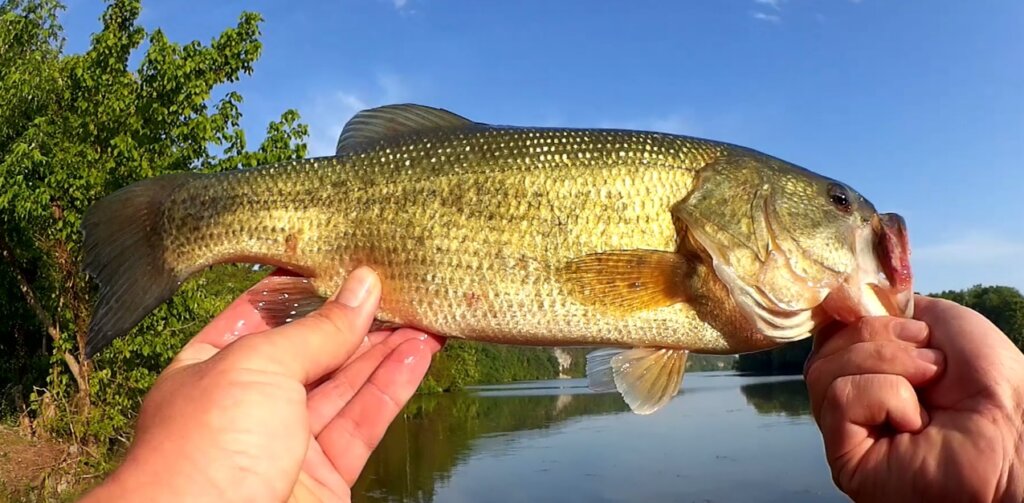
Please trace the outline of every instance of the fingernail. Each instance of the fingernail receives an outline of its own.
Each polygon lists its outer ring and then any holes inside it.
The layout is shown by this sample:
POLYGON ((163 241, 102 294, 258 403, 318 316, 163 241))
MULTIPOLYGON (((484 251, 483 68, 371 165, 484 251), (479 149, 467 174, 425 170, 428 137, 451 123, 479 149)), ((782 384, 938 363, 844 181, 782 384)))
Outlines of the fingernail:
POLYGON ((908 342, 917 343, 926 339, 928 332, 928 326, 924 323, 912 320, 900 320, 895 327, 895 336, 899 339, 908 342))
POLYGON ((942 352, 938 350, 927 348, 918 348, 913 351, 916 358, 924 362, 938 366, 944 358, 944 356, 942 352))
POLYGON ((344 283, 341 290, 338 295, 337 300, 342 303, 350 307, 357 307, 365 302, 376 274, 371 270, 367 268, 359 268, 351 273, 344 283))

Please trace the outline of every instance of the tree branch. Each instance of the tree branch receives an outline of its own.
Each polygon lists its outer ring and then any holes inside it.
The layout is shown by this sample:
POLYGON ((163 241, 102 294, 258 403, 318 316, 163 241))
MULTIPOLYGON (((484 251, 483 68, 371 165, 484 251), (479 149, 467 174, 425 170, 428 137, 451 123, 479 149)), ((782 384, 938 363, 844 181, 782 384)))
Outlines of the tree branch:
POLYGON ((0 255, 8 264, 17 281, 19 288, 25 297, 26 301, 50 336, 56 341, 60 339, 60 332, 50 316, 42 306, 36 297, 28 281, 19 268, 12 249, 4 237, 0 236, 0 255))
MULTIPOLYGON (((0 255, 8 265, 17 282, 20 289, 30 307, 35 314, 46 331, 55 342, 59 340, 61 335, 60 330, 38 300, 28 281, 19 268, 12 249, 6 239, 0 234, 0 255)), ((82 374, 80 366, 72 354, 65 351, 62 356, 69 368, 80 390, 87 390, 87 385, 82 374)))

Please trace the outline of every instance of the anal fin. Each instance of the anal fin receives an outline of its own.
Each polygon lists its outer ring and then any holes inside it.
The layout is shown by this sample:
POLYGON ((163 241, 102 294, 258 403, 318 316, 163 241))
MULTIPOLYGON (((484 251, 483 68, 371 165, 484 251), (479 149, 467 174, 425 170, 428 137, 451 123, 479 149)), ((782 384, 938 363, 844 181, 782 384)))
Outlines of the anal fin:
POLYGON ((270 276, 263 280, 261 289, 250 295, 248 301, 259 313, 262 319, 272 328, 286 324, 305 316, 321 307, 326 299, 318 293, 309 278, 290 276, 270 276))
POLYGON ((593 352, 587 355, 587 374, 589 388, 596 392, 618 391, 634 413, 645 415, 652 413, 664 406, 678 393, 682 383, 688 351, 663 348, 634 348, 629 350, 617 349, 606 349, 593 352))

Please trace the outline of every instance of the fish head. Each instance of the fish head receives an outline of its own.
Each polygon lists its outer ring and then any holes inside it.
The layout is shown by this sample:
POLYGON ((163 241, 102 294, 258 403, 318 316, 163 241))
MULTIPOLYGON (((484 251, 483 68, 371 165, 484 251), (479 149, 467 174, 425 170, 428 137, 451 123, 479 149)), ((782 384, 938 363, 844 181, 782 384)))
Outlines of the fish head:
POLYGON ((880 214, 871 202, 848 185, 768 156, 747 155, 724 158, 700 170, 694 190, 673 210, 684 221, 690 244, 703 250, 740 309, 762 334, 782 342, 801 339, 835 318, 848 323, 865 316, 911 316, 913 307, 909 246, 904 218, 894 213, 880 214))

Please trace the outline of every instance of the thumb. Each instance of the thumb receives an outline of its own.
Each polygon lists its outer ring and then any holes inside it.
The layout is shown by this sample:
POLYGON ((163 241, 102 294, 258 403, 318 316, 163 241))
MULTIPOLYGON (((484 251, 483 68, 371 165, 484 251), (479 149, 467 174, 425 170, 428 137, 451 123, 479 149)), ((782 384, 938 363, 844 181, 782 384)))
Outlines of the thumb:
POLYGON ((377 311, 381 289, 379 278, 370 268, 362 267, 350 273, 338 293, 317 310, 307 316, 289 324, 261 333, 245 337, 225 349, 223 353, 232 352, 241 364, 248 367, 284 374, 308 385, 340 367, 356 351, 368 332, 377 311))

